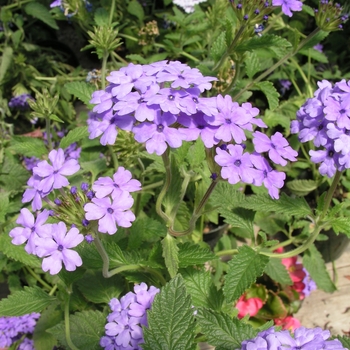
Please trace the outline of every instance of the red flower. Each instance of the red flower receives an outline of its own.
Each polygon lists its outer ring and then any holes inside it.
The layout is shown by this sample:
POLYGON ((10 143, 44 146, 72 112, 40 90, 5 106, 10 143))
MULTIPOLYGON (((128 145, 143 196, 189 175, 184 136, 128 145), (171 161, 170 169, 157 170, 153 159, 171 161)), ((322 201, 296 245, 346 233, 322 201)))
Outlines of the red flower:
POLYGON ((301 326, 301 325, 300 321, 297 319, 291 316, 287 316, 286 318, 282 319, 275 319, 274 321, 276 326, 282 326, 282 329, 285 330, 289 330, 293 332, 295 332, 293 331, 301 326))
POLYGON ((306 273, 303 270, 303 265, 299 263, 295 263, 297 262, 297 258, 296 256, 294 257, 281 259, 282 264, 286 267, 293 282, 302 282, 305 277, 306 277, 306 273))
POLYGON ((243 294, 239 299, 235 307, 239 310, 238 317, 238 318, 242 319, 245 315, 249 314, 251 318, 252 317, 255 316, 262 307, 264 303, 261 299, 256 297, 247 299, 245 298, 245 294, 243 294))

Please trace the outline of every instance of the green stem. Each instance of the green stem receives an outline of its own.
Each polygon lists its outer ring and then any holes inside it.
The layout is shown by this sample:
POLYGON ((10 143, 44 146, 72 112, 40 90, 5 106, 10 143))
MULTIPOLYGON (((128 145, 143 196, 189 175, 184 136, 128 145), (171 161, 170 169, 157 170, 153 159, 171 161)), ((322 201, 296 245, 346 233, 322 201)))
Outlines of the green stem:
POLYGON ((43 285, 43 286, 46 290, 50 291, 52 290, 52 286, 51 286, 47 283, 39 276, 29 267, 25 267, 25 268, 29 274, 35 278, 39 283, 43 285))
POLYGON ((252 88, 255 83, 259 82, 274 71, 281 65, 294 55, 304 46, 317 34, 319 33, 321 29, 317 28, 304 39, 301 42, 295 50, 293 50, 282 58, 272 66, 263 73, 260 75, 233 97, 232 96, 233 101, 238 100, 243 94, 245 92, 251 88, 252 88))
POLYGON ((336 188, 340 180, 342 173, 343 172, 337 171, 333 179, 331 186, 328 191, 325 198, 324 207, 321 215, 321 219, 324 218, 327 213, 329 207, 336 188))
POLYGON ((20 7, 24 4, 35 1, 36 0, 25 0, 21 1, 18 1, 20 2, 9 5, 3 7, 4 10, 14 8, 18 6, 19 7, 20 7))
POLYGON ((297 69, 302 78, 305 83, 305 84, 307 87, 308 93, 311 98, 313 96, 313 92, 311 86, 310 87, 310 82, 306 75, 305 74, 297 61, 293 58, 290 58, 291 61, 297 69))
POLYGON ((202 211, 205 205, 210 197, 211 194, 215 188, 218 182, 218 180, 213 180, 197 207, 194 211, 191 218, 189 222, 189 228, 183 231, 176 231, 171 227, 169 227, 168 231, 170 235, 177 237, 188 235, 192 233, 195 227, 196 222, 198 218, 202 215, 202 211))
POLYGON ((164 181, 159 181, 154 183, 153 183, 149 185, 142 187, 142 192, 145 192, 151 189, 156 188, 162 185, 163 185, 164 181))
POLYGON ((287 240, 282 242, 270 248, 269 249, 273 251, 281 247, 284 247, 294 242, 295 239, 289 239, 287 240))
POLYGON ((153 276, 157 277, 160 282, 163 287, 167 282, 163 276, 160 272, 152 268, 148 267, 143 267, 144 270, 149 273, 155 275, 153 276))
POLYGON ((288 258, 296 256, 302 253, 308 249, 313 244, 317 237, 320 232, 324 227, 323 225, 316 224, 314 231, 311 234, 302 245, 291 251, 283 253, 273 253, 265 251, 259 251, 260 254, 274 258, 288 258))
POLYGON ((51 131, 51 121, 49 116, 48 115, 45 119, 46 123, 46 130, 47 142, 49 150, 50 151, 54 148, 52 148, 51 131))
POLYGON ((214 254, 219 257, 227 255, 235 255, 239 252, 238 251, 237 249, 230 249, 226 250, 220 251, 214 254))
POLYGON ((98 233, 96 233, 95 236, 94 243, 98 252, 99 253, 101 257, 103 262, 102 273, 105 278, 109 278, 109 257, 103 246, 101 241, 98 235, 98 233))
POLYGON ((50 290, 49 294, 50 296, 54 295, 54 294, 58 287, 57 283, 55 286, 54 284, 54 287, 50 290))
POLYGON ((110 27, 113 21, 113 17, 115 10, 115 0, 112 0, 111 9, 110 7, 109 22, 109 27, 110 27))
POLYGON ((200 60, 192 55, 184 51, 181 51, 180 54, 181 55, 186 57, 196 62, 200 62, 200 60))
POLYGON ((224 92, 223 95, 225 95, 229 93, 231 91, 235 84, 239 76, 241 68, 240 63, 241 62, 237 62, 236 65, 235 73, 234 77, 231 82, 230 84, 224 92))
POLYGON ((109 55, 108 51, 105 51, 103 57, 102 63, 101 76, 101 82, 102 90, 104 90, 106 86, 106 72, 107 62, 109 55))
POLYGON ((219 61, 213 68, 213 71, 217 71, 220 68, 227 58, 231 53, 231 52, 238 41, 244 30, 246 26, 247 25, 241 25, 232 42, 229 47, 219 61))
POLYGON ((113 150, 113 147, 110 145, 108 145, 108 149, 112 159, 114 170, 117 171, 119 166, 118 160, 116 155, 113 150))
POLYGON ((170 162, 168 150, 167 150, 162 154, 162 158, 166 172, 166 177, 164 185, 159 195, 158 196, 156 203, 156 211, 161 218, 169 225, 170 219, 163 211, 161 205, 162 207, 162 202, 170 186, 171 181, 171 177, 170 162))
POLYGON ((129 63, 125 60, 115 52, 113 51, 112 50, 112 55, 118 59, 118 61, 119 61, 125 64, 127 64, 129 63))
POLYGON ((293 78, 290 78, 291 81, 299 96, 303 96, 303 95, 300 89, 297 84, 293 78))
POLYGON ((70 298, 70 294, 68 294, 68 295, 65 302, 64 316, 65 320, 65 334, 67 343, 70 349, 75 350, 79 350, 73 343, 71 339, 70 332, 70 327, 69 310, 70 298))
POLYGON ((108 272, 108 277, 112 277, 114 275, 124 271, 133 270, 137 270, 141 268, 141 266, 137 264, 131 264, 129 265, 124 265, 114 269, 108 272))

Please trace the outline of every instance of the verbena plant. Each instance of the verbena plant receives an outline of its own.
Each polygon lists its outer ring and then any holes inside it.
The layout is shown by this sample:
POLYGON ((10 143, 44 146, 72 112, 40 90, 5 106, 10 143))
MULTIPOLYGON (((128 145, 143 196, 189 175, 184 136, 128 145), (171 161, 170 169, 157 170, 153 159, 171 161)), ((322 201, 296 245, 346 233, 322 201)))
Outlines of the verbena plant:
POLYGON ((167 0, 163 2, 57 0, 50 4, 25 0, 1 7, 0 123, 1 141, 0 241, 2 276, 12 294, 0 301, 0 315, 4 316, 2 345, 6 347, 48 349, 55 347, 77 349, 196 349, 199 342, 206 341, 220 349, 301 348, 305 346, 328 349, 342 349, 349 345, 348 339, 328 340, 328 331, 297 329, 293 338, 288 331, 275 331, 272 320, 288 329, 287 320, 299 306, 306 274, 297 276, 296 256, 302 254, 302 263, 319 288, 332 293, 336 288, 314 243, 328 238, 321 232, 332 230, 349 236, 348 199, 350 84, 346 79, 349 73, 334 65, 327 68, 328 58, 318 45, 342 30, 348 17, 342 6, 323 0, 318 4, 297 1, 209 1, 183 11, 167 0), (73 40, 65 38, 67 44, 55 47, 53 30, 58 30, 73 29, 73 40), (255 303, 255 310, 241 311, 249 300, 255 303), (76 55, 78 65, 66 60, 76 55), (77 51, 74 42, 83 43, 77 51), (26 333, 33 333, 32 339, 25 338, 26 333), (9 324, 15 331, 9 334, 9 324))

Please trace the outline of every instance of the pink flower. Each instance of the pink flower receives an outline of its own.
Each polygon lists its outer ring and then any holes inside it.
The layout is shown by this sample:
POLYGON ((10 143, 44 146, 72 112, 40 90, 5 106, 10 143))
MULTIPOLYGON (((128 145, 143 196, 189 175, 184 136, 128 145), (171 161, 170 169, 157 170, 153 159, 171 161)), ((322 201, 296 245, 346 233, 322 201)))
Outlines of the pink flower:
POLYGON ((239 299, 235 307, 239 310, 238 317, 238 318, 242 319, 245 315, 249 314, 250 316, 251 317, 255 316, 262 307, 264 303, 263 302, 260 298, 255 298, 257 297, 245 299, 246 295, 244 293, 239 299))
POLYGON ((285 258, 281 260, 282 264, 286 267, 293 282, 300 282, 304 279, 306 275, 304 271, 303 270, 303 265, 299 263, 297 263, 297 256, 289 258, 285 258))
POLYGON ((287 316, 286 318, 282 319, 275 319, 274 321, 276 326, 282 326, 282 329, 285 330, 289 330, 293 332, 294 332, 294 330, 302 326, 299 320, 291 316, 287 316))

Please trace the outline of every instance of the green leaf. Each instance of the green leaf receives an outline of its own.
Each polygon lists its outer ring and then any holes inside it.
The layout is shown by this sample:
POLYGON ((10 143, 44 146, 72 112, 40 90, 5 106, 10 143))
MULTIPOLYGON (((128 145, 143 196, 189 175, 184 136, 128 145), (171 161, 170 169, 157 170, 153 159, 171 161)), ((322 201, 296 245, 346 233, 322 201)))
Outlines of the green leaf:
POLYGON ((94 14, 94 20, 97 26, 101 27, 106 26, 108 26, 109 20, 109 12, 103 8, 102 7, 98 7, 100 8, 97 8, 94 14))
POLYGON ((342 233, 346 234, 350 239, 350 218, 346 217, 337 217, 339 218, 334 218, 330 220, 330 225, 331 223, 332 228, 337 234, 342 233))
POLYGON ((130 234, 129 236, 128 247, 130 249, 137 249, 145 242, 149 242, 151 243, 159 240, 160 237, 164 237, 167 232, 166 226, 160 222, 154 219, 147 217, 139 218, 138 217, 129 230, 130 234))
POLYGON ((246 70, 247 76, 251 79, 253 79, 253 76, 258 72, 261 70, 261 65, 259 60, 255 52, 249 52, 248 54, 247 52, 247 57, 244 61, 245 67, 246 65, 246 70))
POLYGON ((144 11, 142 5, 136 0, 131 0, 127 8, 127 11, 138 18, 140 22, 142 22, 144 18, 144 11))
POLYGON ((6 214, 8 213, 9 209, 9 193, 7 192, 3 192, 1 193, 0 194, 0 223, 5 221, 6 214))
POLYGON ((264 272, 272 279, 277 282, 283 285, 293 285, 293 281, 292 281, 288 272, 283 264, 282 265, 281 259, 275 258, 270 258, 270 259, 267 265, 264 272))
POLYGON ((254 88, 257 88, 262 91, 265 95, 268 101, 269 107, 270 110, 274 110, 279 104, 279 99, 278 99, 280 95, 277 91, 272 82, 268 81, 262 81, 264 82, 259 82, 254 84, 254 88))
POLYGON ((328 63, 328 59, 326 55, 323 53, 317 50, 310 48, 308 49, 304 49, 299 51, 299 53, 303 55, 311 58, 319 62, 324 63, 328 63))
POLYGON ((35 312, 40 312, 53 302, 57 298, 50 296, 46 293, 40 288, 35 286, 36 287, 24 287, 24 290, 16 292, 7 298, 0 301, 0 314, 3 316, 20 316, 28 313, 35 312))
POLYGON ((328 36, 330 32, 328 32, 320 30, 317 34, 312 37, 312 39, 307 42, 303 48, 303 50, 305 50, 309 48, 313 48, 315 45, 319 43, 328 36))
POLYGON ((52 28, 58 30, 59 28, 57 25, 55 20, 51 15, 47 7, 37 2, 31 2, 26 5, 24 9, 27 14, 32 16, 40 20, 52 28))
POLYGON ((176 274, 178 270, 179 266, 178 249, 176 239, 171 236, 172 235, 167 234, 165 238, 161 241, 163 250, 163 252, 162 256, 163 256, 165 260, 165 264, 171 277, 175 277, 176 274))
POLYGON ((238 252, 228 264, 229 268, 226 276, 225 277, 224 294, 228 302, 232 302, 238 299, 249 286, 256 281, 257 277, 261 276, 265 268, 269 261, 269 257, 261 255, 251 248, 247 246, 238 247, 238 252))
POLYGON ((181 275, 183 276, 187 291, 189 295, 191 295, 193 305, 196 307, 203 307, 208 308, 220 311, 223 300, 222 290, 218 290, 213 283, 211 275, 209 271, 201 270, 192 267, 181 271, 181 275))
POLYGON ((344 348, 350 349, 350 337, 344 336, 339 336, 339 335, 334 338, 337 339, 338 339, 342 344, 344 348))
POLYGON ((217 38, 212 45, 210 53, 213 58, 215 61, 219 61, 224 54, 227 48, 225 37, 226 37, 226 33, 224 30, 217 38))
POLYGON ((301 196, 305 196, 306 195, 312 191, 318 188, 319 184, 317 181, 313 180, 293 180, 286 183, 287 188, 291 190, 294 194, 301 196))
POLYGON ((224 217, 226 223, 230 224, 232 227, 236 227, 241 228, 248 231, 251 238, 254 234, 253 222, 255 214, 256 213, 251 210, 250 210, 242 208, 235 208, 231 210, 230 210, 222 208, 219 210, 220 214, 224 217))
POLYGON ((250 325, 238 320, 237 318, 232 318, 228 315, 221 312, 199 308, 196 318, 201 328, 202 333, 206 335, 208 343, 222 350, 230 350, 238 348, 241 348, 241 343, 245 340, 254 338, 257 332, 250 325))
POLYGON ((23 265, 34 268, 41 268, 41 260, 37 256, 28 254, 24 249, 24 245, 15 245, 11 243, 11 237, 7 234, 0 234, 0 251, 9 258, 16 261, 21 262, 23 265))
MULTIPOLYGON (((89 310, 75 313, 74 315, 70 316, 70 333, 72 342, 78 349, 91 350, 100 350, 101 348, 99 344, 101 338, 105 333, 104 327, 106 323, 106 318, 104 314, 98 311, 89 310)), ((59 324, 49 329, 48 332, 54 335, 65 348, 69 348, 68 344, 65 337, 65 325, 64 321, 59 324)))
POLYGON ((47 328, 48 329, 54 326, 62 321, 63 317, 63 312, 61 309, 60 304, 55 302, 50 305, 47 309, 42 312, 38 321, 35 326, 34 332, 33 334, 34 346, 36 350, 42 350, 53 349, 57 344, 57 339, 51 334, 47 332, 47 328))
POLYGON ((273 54, 273 56, 280 58, 290 51, 291 47, 291 43, 287 40, 279 36, 267 34, 260 37, 256 36, 248 40, 243 41, 243 42, 235 47, 235 52, 243 53, 243 52, 256 50, 259 49, 263 49, 273 54))
POLYGON ((94 105, 89 104, 92 97, 92 93, 95 91, 95 87, 92 85, 85 82, 81 82, 75 81, 77 82, 69 82, 64 85, 64 86, 69 93, 72 94, 87 105, 89 109, 90 108, 94 105))
POLYGON ((304 198, 297 198, 289 197, 284 193, 282 193, 279 200, 275 200, 267 195, 254 195, 248 196, 242 201, 236 203, 236 207, 237 206, 258 211, 262 211, 266 212, 270 211, 284 214, 289 216, 304 217, 308 215, 312 215, 312 211, 308 204, 304 198))
POLYGON ((230 184, 226 182, 219 182, 216 187, 211 196, 212 199, 214 203, 218 204, 223 208, 231 208, 238 207, 237 203, 239 203, 245 200, 245 195, 240 191, 236 189, 230 184))
POLYGON ((141 346, 145 350, 196 350, 196 345, 194 342, 194 331, 195 325, 193 313, 191 297, 187 294, 183 279, 180 275, 178 275, 163 287, 159 294, 156 295, 150 311, 148 311, 148 328, 143 328, 145 343, 141 346))
POLYGON ((124 281, 122 277, 118 275, 113 276, 110 278, 104 278, 100 271, 93 271, 95 272, 86 273, 83 279, 77 282, 77 286, 86 299, 96 304, 101 303, 108 304, 112 298, 118 298, 124 288, 124 281), (93 283, 90 282, 93 281, 93 283))
POLYGON ((59 148, 66 148, 72 144, 79 141, 84 138, 87 138, 89 134, 88 131, 88 127, 86 126, 80 126, 82 127, 77 127, 70 131, 69 132, 68 134, 61 139, 60 143, 59 148))
POLYGON ((0 86, 6 74, 6 71, 7 73, 12 62, 13 56, 13 50, 12 48, 7 46, 8 47, 5 47, 2 53, 1 59, 0 70, 0 86))
POLYGON ((131 262, 127 260, 121 248, 115 243, 114 242, 107 244, 105 247, 107 253, 110 259, 110 262, 118 266, 121 265, 129 264, 131 262))
POLYGON ((191 167, 191 169, 196 169, 205 159, 205 149, 203 141, 199 138, 198 138, 194 144, 190 146, 186 158, 191 167))
POLYGON ((303 259, 303 264, 309 273, 311 277, 316 283, 318 288, 323 290, 328 293, 333 293, 336 289, 334 284, 331 280, 329 274, 326 269, 325 263, 321 255, 313 244, 304 254, 303 259))
POLYGON ((179 251, 178 252, 179 267, 184 267, 203 264, 208 261, 215 259, 217 259, 217 256, 209 250, 209 247, 205 248, 200 247, 199 245, 190 243, 189 241, 185 243, 179 243, 178 246, 179 251))
POLYGON ((13 136, 11 140, 11 145, 9 149, 14 151, 18 154, 28 157, 35 157, 40 158, 44 155, 48 154, 48 151, 44 143, 44 141, 38 138, 27 137, 23 136, 13 136))
POLYGON ((88 269, 102 269, 103 264, 102 259, 100 255, 94 245, 89 244, 85 242, 82 242, 81 244, 76 247, 76 251, 78 252, 81 257, 83 261, 83 267, 87 268, 88 269))
POLYGON ((268 293, 268 298, 264 305, 262 309, 259 310, 258 316, 260 316, 264 319, 268 319, 285 318, 287 315, 287 310, 281 298, 277 295, 270 293, 268 293))
POLYGON ((59 122, 60 123, 64 123, 64 121, 56 115, 54 114, 50 114, 49 119, 50 117, 50 120, 59 122))

